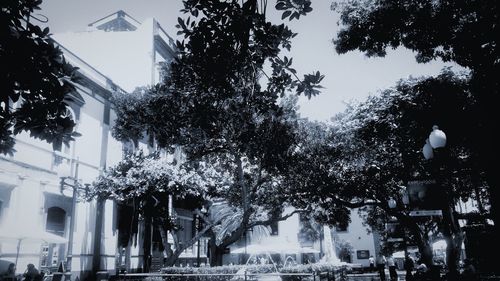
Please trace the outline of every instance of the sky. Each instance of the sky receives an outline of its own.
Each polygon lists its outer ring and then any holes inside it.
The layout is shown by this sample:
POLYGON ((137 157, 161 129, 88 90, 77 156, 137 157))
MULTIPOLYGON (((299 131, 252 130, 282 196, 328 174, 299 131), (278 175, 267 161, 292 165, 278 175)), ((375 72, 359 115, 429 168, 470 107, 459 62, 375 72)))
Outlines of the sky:
MULTIPOLYGON (((346 108, 346 103, 356 100, 363 101, 370 95, 375 95, 380 91, 394 86, 397 81, 411 76, 416 77, 440 74, 441 69, 446 66, 457 67, 449 63, 445 64, 439 60, 424 64, 417 64, 415 60, 415 54, 404 48, 389 51, 384 58, 369 58, 357 51, 341 55, 336 53, 332 42, 340 28, 337 23, 340 16, 329 8, 333 0, 314 0, 312 4, 313 11, 308 15, 297 20, 284 22, 298 35, 293 39, 291 53, 285 55, 293 57, 293 65, 299 74, 307 74, 317 70, 326 76, 321 84, 324 88, 321 94, 310 99, 300 98, 299 102, 301 115, 312 120, 326 121, 346 108)), ((119 10, 123 10, 131 16, 140 22, 153 16, 170 36, 176 38, 176 30, 175 26, 178 17, 182 17, 182 0, 45 0, 42 4, 40 13, 48 18, 48 25, 52 33, 85 31, 88 24, 102 18, 119 10)), ((281 21, 280 14, 274 8, 274 1, 269 1, 268 14, 269 20, 277 23, 281 21)))

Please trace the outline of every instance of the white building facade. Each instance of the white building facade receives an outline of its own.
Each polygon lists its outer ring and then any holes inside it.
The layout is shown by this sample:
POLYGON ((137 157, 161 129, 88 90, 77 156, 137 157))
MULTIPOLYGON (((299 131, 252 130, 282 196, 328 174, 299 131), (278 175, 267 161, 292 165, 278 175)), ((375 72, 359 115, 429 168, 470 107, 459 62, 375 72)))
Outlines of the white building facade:
MULTIPOLYGON (((16 136, 15 154, 11 156, 0 155, 0 234, 16 228, 33 233, 47 232, 66 239, 66 243, 47 243, 40 241, 22 241, 18 248, 18 241, 0 241, 0 260, 17 261, 17 272, 22 273, 29 262, 46 271, 56 271, 61 264, 76 277, 84 278, 97 270, 105 270, 114 273, 117 267, 119 256, 116 225, 117 208, 115 202, 108 200, 102 203, 83 201, 86 184, 91 184, 106 168, 114 165, 123 158, 123 144, 112 137, 111 129, 116 118, 110 99, 114 93, 131 92, 137 87, 151 85, 160 81, 161 63, 170 61, 174 57, 173 41, 163 30, 156 20, 150 19, 140 23, 121 10, 89 25, 89 32, 57 34, 52 37, 62 50, 67 61, 78 68, 79 81, 68 110, 78 125, 74 129, 82 135, 59 151, 55 151, 50 144, 31 138, 26 132, 16 136), (73 184, 77 186, 77 203, 73 204, 73 184), (70 177, 61 185, 61 172, 70 177)), ((127 251, 128 270, 142 266, 139 248, 131 246, 127 251)), ((144 149, 148 149, 147 145, 142 145, 144 149)))
POLYGON ((352 252, 350 255, 350 259, 345 262, 360 265, 363 267, 369 267, 369 257, 372 256, 376 258, 381 248, 380 241, 380 237, 377 232, 369 231, 369 227, 363 224, 363 218, 358 213, 358 208, 351 211, 351 221, 346 228, 337 228, 333 229, 333 236, 337 241, 342 240, 348 243, 352 246, 352 252))

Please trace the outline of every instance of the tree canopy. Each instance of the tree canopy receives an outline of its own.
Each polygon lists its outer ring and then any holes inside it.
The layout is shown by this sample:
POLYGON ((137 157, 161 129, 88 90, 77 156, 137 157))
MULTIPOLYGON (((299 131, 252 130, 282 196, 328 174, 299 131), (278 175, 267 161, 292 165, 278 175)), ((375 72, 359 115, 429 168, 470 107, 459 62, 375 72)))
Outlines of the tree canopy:
MULTIPOLYGON (((341 13, 341 29, 333 41, 339 54, 358 49, 369 56, 384 56, 387 49, 403 46, 417 53, 417 61, 426 62, 435 59, 453 62, 470 69, 469 90, 475 96, 478 109, 475 113, 477 143, 467 149, 476 151, 478 165, 485 174, 488 183, 491 203, 491 212, 496 234, 500 233, 500 213, 498 189, 500 182, 500 177, 495 168, 499 151, 493 133, 499 130, 496 103, 499 91, 498 77, 500 59, 498 45, 498 27, 499 3, 494 1, 435 1, 429 0, 415 1, 399 0, 395 1, 377 0, 357 0, 334 3, 333 8, 341 13)), ((461 134, 468 134, 469 127, 464 127, 461 134)), ((496 249, 500 249, 500 243, 493 243, 496 249)))
MULTIPOLYGON (((215 248, 210 257, 216 258, 222 254, 225 247, 235 242, 250 228, 269 225, 275 221, 285 219, 294 213, 284 213, 286 202, 281 180, 288 171, 288 160, 298 144, 298 129, 299 117, 296 112, 297 95, 305 94, 308 98, 318 94, 323 76, 317 71, 299 78, 296 70, 292 68, 293 59, 281 55, 282 50, 291 48, 291 39, 296 36, 285 24, 274 24, 266 20, 267 1, 184 1, 184 19, 178 18, 178 34, 185 37, 176 43, 178 55, 165 69, 165 82, 140 93, 116 96, 115 101, 118 118, 112 134, 119 139, 137 141, 147 138, 151 144, 170 152, 180 147, 187 158, 182 167, 189 167, 196 173, 201 173, 208 167, 223 174, 215 185, 204 185, 208 198, 223 200, 232 211, 231 221, 222 217, 212 232, 215 248), (264 70, 264 63, 270 63, 272 72, 267 74, 264 70)), ((296 19, 312 10, 310 1, 277 1, 276 8, 283 11, 283 18, 296 19)))
POLYGON ((74 79, 74 68, 66 62, 60 49, 50 40, 48 27, 42 30, 38 25, 33 24, 33 20, 37 19, 33 14, 39 7, 42 1, 2 1, 0 15, 0 63, 2 67, 0 71, 0 91, 2 92, 0 102, 0 153, 7 154, 13 154, 15 141, 14 136, 24 131, 29 132, 31 136, 52 143, 55 148, 60 147, 62 143, 69 143, 77 134, 72 131, 75 124, 66 108, 69 98, 68 94, 75 89, 69 80, 74 79))
POLYGON ((358 49, 370 56, 385 56, 387 48, 394 48, 402 46, 417 52, 417 61, 426 62, 440 57, 443 61, 453 61, 462 66, 478 71, 494 66, 498 67, 500 54, 497 43, 499 6, 498 2, 481 0, 467 1, 440 1, 424 0, 420 1, 400 0, 396 1, 376 0, 344 1, 334 5, 335 10, 340 11, 342 27, 334 41, 337 52, 342 53, 358 49))
POLYGON ((333 118, 331 126, 323 125, 318 127, 315 134, 311 134, 310 146, 302 151, 298 150, 294 163, 291 167, 292 171, 286 179, 294 195, 292 201, 297 206, 312 205, 317 212, 320 220, 341 226, 349 219, 350 209, 364 207, 363 211, 365 220, 374 229, 383 229, 383 222, 388 222, 393 215, 411 230, 415 241, 420 241, 421 249, 429 246, 429 227, 435 227, 436 223, 411 219, 403 205, 403 196, 409 181, 439 177, 440 185, 447 187, 448 196, 439 199, 450 198, 449 205, 454 205, 459 200, 477 199, 485 205, 489 203, 487 194, 485 172, 477 163, 478 153, 473 149, 479 140, 474 131, 464 134, 463 127, 475 127, 479 122, 477 114, 478 106, 475 98, 470 91, 469 77, 455 75, 451 72, 445 70, 440 76, 427 78, 402 80, 395 87, 385 90, 378 95, 369 97, 366 101, 351 105, 347 110, 333 118), (422 148, 432 128, 436 123, 447 134, 448 140, 446 158, 440 160, 446 164, 446 170, 440 170, 438 176, 432 161, 426 161, 422 153, 422 148), (387 205, 390 199, 395 200, 398 208, 392 209, 387 205))

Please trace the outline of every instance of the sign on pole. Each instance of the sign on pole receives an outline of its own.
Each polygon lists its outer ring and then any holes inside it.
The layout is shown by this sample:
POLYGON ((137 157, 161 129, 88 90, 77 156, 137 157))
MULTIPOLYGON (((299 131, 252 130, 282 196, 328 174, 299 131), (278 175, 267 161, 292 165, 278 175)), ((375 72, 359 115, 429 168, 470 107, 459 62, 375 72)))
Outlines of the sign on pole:
POLYGON ((402 242, 405 240, 402 238, 389 238, 388 237, 387 242, 402 242))
POLYGON ((413 210, 415 211, 410 211, 409 216, 442 216, 442 210, 413 210))

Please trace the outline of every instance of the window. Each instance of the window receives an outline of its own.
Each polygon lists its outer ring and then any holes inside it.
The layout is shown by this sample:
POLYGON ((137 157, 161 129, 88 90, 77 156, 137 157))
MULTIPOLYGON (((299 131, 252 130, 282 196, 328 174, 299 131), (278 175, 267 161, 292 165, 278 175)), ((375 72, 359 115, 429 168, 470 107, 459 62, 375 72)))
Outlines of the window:
POLYGON ((369 258, 370 254, 369 250, 358 250, 357 253, 357 259, 367 259, 369 258))
POLYGON ((52 255, 51 262, 51 266, 54 267, 58 266, 59 262, 59 245, 54 245, 52 249, 52 255))
POLYGON ((188 241, 192 238, 192 230, 193 224, 192 220, 185 218, 181 218, 180 216, 178 223, 181 228, 179 238, 179 242, 182 244, 186 243, 188 241))
POLYGON ((271 229, 270 234, 271 236, 275 236, 279 235, 278 226, 278 222, 273 222, 270 226, 271 229))
POLYGON ((50 232, 60 236, 64 236, 65 225, 66 219, 66 213, 62 208, 56 207, 52 207, 48 209, 47 214, 47 219, 46 228, 47 232, 50 232))
POLYGON ((336 232, 347 232, 348 230, 348 225, 339 225, 335 226, 335 228, 336 232))
POLYGON ((48 267, 49 265, 48 259, 49 255, 49 245, 47 244, 43 244, 42 246, 41 255, 40 266, 43 267, 48 267))

